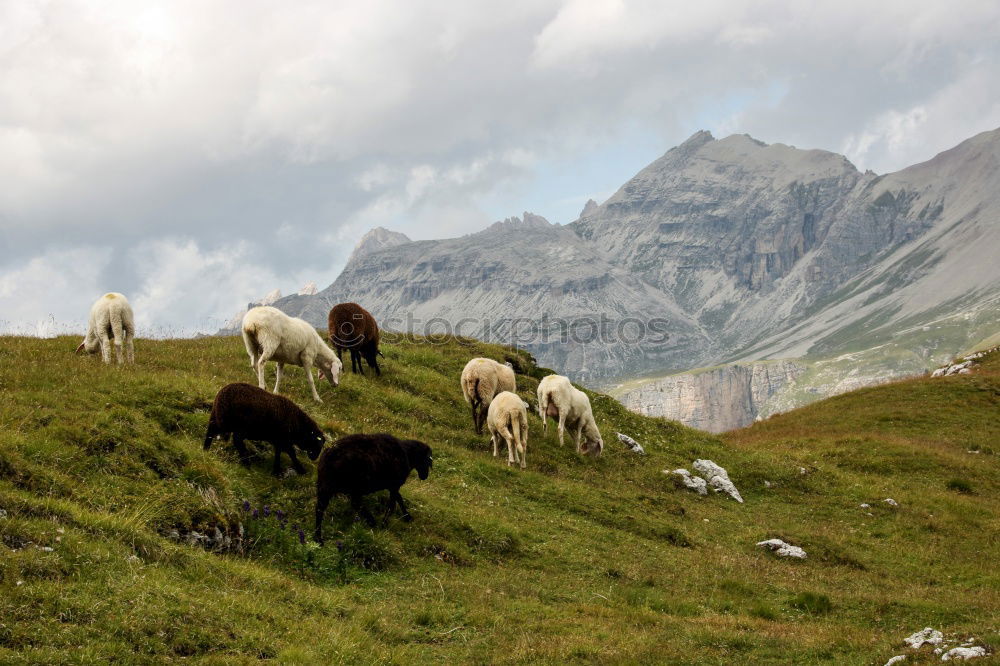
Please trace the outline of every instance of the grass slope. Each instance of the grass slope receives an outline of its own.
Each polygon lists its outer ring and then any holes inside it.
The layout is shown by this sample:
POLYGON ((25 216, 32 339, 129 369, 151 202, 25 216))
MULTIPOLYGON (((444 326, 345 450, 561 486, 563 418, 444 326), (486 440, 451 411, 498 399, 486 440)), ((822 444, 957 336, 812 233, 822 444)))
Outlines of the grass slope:
MULTIPOLYGON (((475 354, 503 359, 508 350, 471 341, 435 345, 400 341, 387 347, 382 379, 346 375, 336 391, 322 385, 323 405, 312 405, 300 369, 289 370, 283 390, 334 434, 383 430, 424 440, 434 447, 435 467, 426 483, 412 478, 402 490, 416 520, 371 531, 353 524, 345 499, 332 504, 327 546, 301 545, 293 525, 311 529, 314 474, 278 480, 269 475, 269 450, 247 470, 225 444, 201 451, 210 399, 224 383, 252 379, 240 341, 233 338, 138 342, 135 368, 108 367, 71 353, 77 339, 1 338, 0 348, 0 525, 0 663, 161 662, 193 657, 208 663, 243 663, 267 658, 286 663, 459 663, 570 662, 872 664, 901 652, 901 638, 926 625, 1000 645, 1000 576, 997 571, 1000 418, 1000 361, 986 358, 978 374, 884 385, 823 401, 721 438, 629 413, 608 396, 592 395, 607 451, 601 460, 579 459, 531 414, 527 472, 512 470, 487 452, 487 437, 476 437, 458 385, 460 369, 475 354), (728 468, 747 503, 691 494, 662 473, 703 456, 728 468), (216 553, 169 538, 171 531, 234 529, 242 522, 248 535, 243 552, 216 553), (753 544, 771 536, 803 546, 810 556, 803 562, 780 561, 753 544), (616 429, 639 439, 649 455, 636 457, 616 441, 616 429), (256 519, 240 507, 245 499, 260 512, 256 519), (288 513, 284 528, 272 512, 288 513)), ((538 372, 521 356, 520 394, 533 402, 538 372)), ((936 661, 929 653, 906 663, 936 661)))

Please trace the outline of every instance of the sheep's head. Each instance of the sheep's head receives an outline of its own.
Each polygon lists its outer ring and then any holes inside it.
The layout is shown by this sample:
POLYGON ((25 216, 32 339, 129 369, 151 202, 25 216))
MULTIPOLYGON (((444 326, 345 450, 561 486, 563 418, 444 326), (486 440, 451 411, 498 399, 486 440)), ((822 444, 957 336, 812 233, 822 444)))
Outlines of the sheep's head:
POLYGON ((326 440, 324 433, 317 429, 309 433, 299 445, 307 454, 311 460, 315 461, 321 453, 326 440))
POLYGON ((426 480, 428 476, 433 463, 433 460, 430 447, 422 442, 415 440, 406 440, 404 444, 408 460, 413 469, 416 469, 418 476, 421 480, 426 480))
POLYGON ((603 439, 596 427, 584 427, 583 440, 581 443, 581 451, 585 454, 589 455, 593 457, 598 457, 602 454, 604 446, 603 439))
POLYGON ((89 354, 94 354, 100 352, 100 345, 97 339, 88 335, 80 344, 76 349, 76 353, 79 354, 82 350, 89 354))
POLYGON ((318 376, 320 380, 327 379, 333 388, 338 387, 343 364, 335 355, 329 365, 325 367, 321 366, 318 367, 318 376))

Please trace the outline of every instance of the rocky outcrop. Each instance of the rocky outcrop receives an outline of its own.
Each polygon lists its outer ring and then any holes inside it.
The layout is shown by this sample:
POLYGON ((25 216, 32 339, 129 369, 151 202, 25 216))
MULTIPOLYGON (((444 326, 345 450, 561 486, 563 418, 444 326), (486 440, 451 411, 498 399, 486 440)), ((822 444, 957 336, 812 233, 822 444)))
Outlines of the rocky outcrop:
POLYGON ((363 257, 363 256, 408 243, 412 242, 409 237, 402 233, 389 230, 383 227, 375 227, 366 233, 356 245, 350 258, 352 260, 363 257))
POLYGON ((727 365, 694 373, 682 373, 651 381, 634 390, 623 393, 616 397, 630 410, 646 415, 681 421, 689 426, 717 433, 745 426, 753 422, 769 399, 783 390, 805 371, 805 366, 791 361, 784 360, 764 363, 727 365))

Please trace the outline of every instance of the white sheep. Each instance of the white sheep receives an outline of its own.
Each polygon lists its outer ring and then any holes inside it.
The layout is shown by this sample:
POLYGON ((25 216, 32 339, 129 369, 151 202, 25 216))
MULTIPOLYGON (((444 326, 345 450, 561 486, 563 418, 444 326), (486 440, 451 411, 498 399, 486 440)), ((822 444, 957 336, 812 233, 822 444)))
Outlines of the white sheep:
POLYGON ((508 450, 508 466, 518 462, 523 470, 526 466, 526 449, 528 441, 528 433, 527 412, 524 402, 514 393, 504 390, 494 397, 488 408, 487 425, 490 432, 494 458, 498 456, 498 445, 501 437, 505 440, 508 450))
POLYGON ((324 342, 314 327, 302 319, 290 317, 276 308, 268 306, 259 306, 251 309, 243 316, 242 332, 251 367, 257 372, 259 388, 265 389, 265 363, 270 360, 278 362, 274 392, 278 393, 284 364, 303 366, 314 400, 322 402, 316 389, 311 370, 314 363, 318 369, 320 379, 327 378, 333 388, 338 385, 342 364, 335 354, 324 342))
POLYGON ((120 293, 110 292, 97 299, 90 310, 88 329, 84 340, 76 350, 78 354, 82 349, 91 354, 101 351, 103 362, 111 363, 111 338, 113 337, 118 365, 123 362, 123 345, 127 362, 134 363, 134 350, 133 339, 135 330, 133 310, 125 296, 120 293))
POLYGON ((573 386, 567 377, 558 375, 549 375, 542 379, 537 388, 538 412, 543 422, 543 431, 547 433, 547 417, 557 419, 559 441, 562 446, 564 430, 568 427, 574 435, 577 453, 586 453, 598 457, 603 449, 603 440, 595 422, 591 405, 587 395, 573 386))
POLYGON ((470 405, 476 433, 481 435, 483 425, 486 419, 489 406, 494 397, 502 391, 516 391, 514 370, 510 364, 501 364, 491 359, 479 357, 469 361, 464 368, 461 375, 461 385, 466 402, 470 405))

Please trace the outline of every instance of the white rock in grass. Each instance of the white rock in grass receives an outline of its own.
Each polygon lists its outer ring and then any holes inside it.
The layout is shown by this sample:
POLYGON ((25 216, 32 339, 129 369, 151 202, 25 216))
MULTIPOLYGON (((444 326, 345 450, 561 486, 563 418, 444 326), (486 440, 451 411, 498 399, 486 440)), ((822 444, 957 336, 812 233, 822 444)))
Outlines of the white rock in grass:
POLYGON ((887 498, 883 500, 883 502, 893 507, 898 507, 899 505, 897 501, 891 498, 887 498))
POLYGON ((981 646, 975 646, 973 647, 957 647, 945 652, 942 656, 942 661, 957 660, 964 660, 986 656, 987 652, 985 648, 981 646))
POLYGON ((0 509, 0 519, 6 519, 7 517, 7 511, 3 509, 0 509))
POLYGON ((904 642, 910 647, 914 649, 918 649, 925 644, 935 645, 936 646, 942 643, 943 639, 943 633, 930 627, 924 629, 919 631, 904 639, 904 642))
POLYGON ((708 485, 713 488, 718 492, 724 492, 737 501, 743 504, 743 500, 739 492, 729 478, 726 470, 710 460, 699 459, 693 463, 693 467, 708 481, 708 485))
POLYGON ((634 439, 618 431, 617 436, 620 441, 630 448, 631 451, 640 455, 645 453, 643 447, 634 439))
POLYGON ((899 663, 906 660, 906 655, 898 655, 889 659, 884 666, 891 666, 899 663))
POLYGON ((682 481, 686 487, 696 492, 700 495, 707 495, 707 483, 703 478, 692 476, 687 469, 680 468, 669 472, 665 469, 663 473, 670 473, 675 474, 681 477, 682 481))
POLYGON ((860 503, 860 508, 867 509, 871 508, 870 504, 866 503, 862 503, 861 505, 860 503))
POLYGON ((788 544, 782 540, 778 539, 771 539, 759 542, 755 545, 771 550, 779 557, 789 557, 799 559, 806 559, 806 553, 802 548, 788 544))

